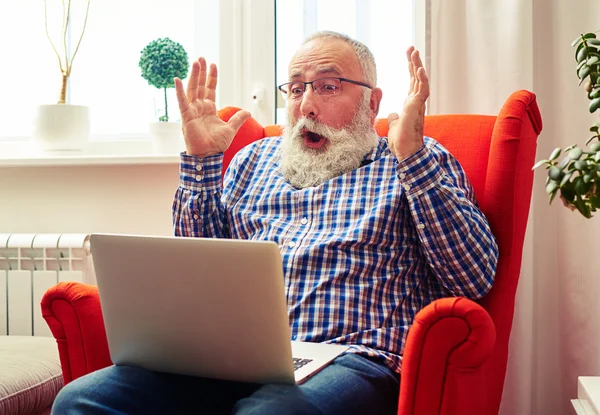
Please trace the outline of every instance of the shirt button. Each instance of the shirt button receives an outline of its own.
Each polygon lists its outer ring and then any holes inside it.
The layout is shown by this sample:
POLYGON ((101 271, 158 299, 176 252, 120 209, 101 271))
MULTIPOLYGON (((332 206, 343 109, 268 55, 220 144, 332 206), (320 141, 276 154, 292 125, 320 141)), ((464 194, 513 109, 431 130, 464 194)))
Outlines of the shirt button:
POLYGON ((202 179, 202 175, 196 175, 195 178, 196 181, 201 181, 202 179))
POLYGON ((192 217, 196 220, 198 220, 198 215, 196 214, 192 217))
POLYGON ((417 228, 421 230, 425 228, 425 225, 423 223, 419 223, 417 226, 417 228))
POLYGON ((400 173, 399 176, 400 179, 404 179, 406 176, 406 174, 402 173, 400 173))
POLYGON ((288 244, 289 248, 291 248, 295 247, 296 243, 295 245, 295 242, 291 242, 288 244))
POLYGON ((202 165, 198 164, 199 165, 195 165, 197 166, 195 167, 197 171, 201 171, 202 169, 202 165))
POLYGON ((405 190, 405 191, 409 191, 411 187, 409 184, 404 184, 403 187, 405 190))
POLYGON ((308 223, 308 219, 306 218, 302 218, 301 220, 301 224, 304 225, 306 225, 308 223))

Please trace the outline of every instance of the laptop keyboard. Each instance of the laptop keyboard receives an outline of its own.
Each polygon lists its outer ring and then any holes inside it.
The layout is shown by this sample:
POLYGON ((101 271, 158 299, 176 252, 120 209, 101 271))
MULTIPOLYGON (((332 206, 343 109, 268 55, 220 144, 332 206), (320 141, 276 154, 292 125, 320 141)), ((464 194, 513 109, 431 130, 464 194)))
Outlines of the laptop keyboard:
POLYGON ((299 369, 309 363, 312 362, 313 359, 309 359, 299 358, 293 357, 294 372, 295 371, 299 369))

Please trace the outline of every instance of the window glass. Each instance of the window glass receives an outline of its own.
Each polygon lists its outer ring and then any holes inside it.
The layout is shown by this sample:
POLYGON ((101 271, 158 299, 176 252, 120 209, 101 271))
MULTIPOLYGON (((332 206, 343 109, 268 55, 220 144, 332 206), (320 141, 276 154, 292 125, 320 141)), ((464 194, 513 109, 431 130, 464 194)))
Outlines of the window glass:
MULTIPOLYGON (((331 30, 344 33, 366 44, 375 56, 378 76, 378 85, 384 92, 378 117, 386 117, 391 112, 400 111, 408 90, 408 78, 405 50, 414 43, 413 2, 406 0, 308 0, 300 1, 276 0, 276 81, 278 85, 288 81, 288 65, 295 52, 307 36, 318 30, 331 30)), ((285 101, 278 95, 276 119, 278 123, 286 123, 285 101)))

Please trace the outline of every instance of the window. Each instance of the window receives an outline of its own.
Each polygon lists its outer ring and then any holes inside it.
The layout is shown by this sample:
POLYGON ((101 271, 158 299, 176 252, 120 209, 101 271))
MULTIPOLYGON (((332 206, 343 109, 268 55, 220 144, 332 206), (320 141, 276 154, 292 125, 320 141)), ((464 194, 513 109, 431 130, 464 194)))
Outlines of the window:
MULTIPOLYGON (((182 44, 192 61, 201 54, 212 62, 218 62, 219 45, 213 41, 219 37, 219 3, 208 0, 92 0, 85 34, 74 62, 68 92, 67 103, 89 105, 91 120, 91 140, 148 136, 148 125, 154 118, 163 101, 162 93, 142 79, 138 63, 141 50, 151 41, 160 37, 168 37, 182 44)), ((5 80, 0 107, 0 139, 30 138, 37 105, 58 102, 61 79, 57 59, 46 36, 44 22, 44 0, 20 0, 0 3, 0 36, 3 40, 3 57, 14 57, 0 67, 0 77, 5 80)), ((87 0, 72 0, 72 29, 69 34, 68 47, 74 48, 78 39, 87 0)), ((62 6, 62 0, 47 0, 49 27, 54 42, 61 42, 60 30, 62 6)), ((178 115, 174 90, 169 90, 172 115, 178 115)))
MULTIPOLYGON (((383 89, 383 96, 378 117, 387 117, 388 113, 401 111, 408 88, 409 80, 405 55, 406 48, 416 42, 413 23, 415 14, 412 1, 386 0, 308 0, 300 1, 276 0, 276 84, 285 83, 288 78, 288 65, 293 55, 304 39, 313 32, 321 30, 331 30, 344 33, 366 44, 375 56, 378 76, 378 86, 383 89)), ((278 97, 276 118, 278 123, 284 123, 286 119, 285 101, 278 97)))
MULTIPOLYGON (((86 32, 74 64, 70 79, 68 103, 89 105, 91 117, 91 140, 96 141, 135 138, 149 138, 149 126, 162 102, 161 92, 150 86, 142 78, 138 63, 141 50, 151 41, 160 37, 168 37, 184 45, 191 61, 202 55, 219 66, 219 85, 217 93, 217 107, 232 105, 251 110, 254 117, 263 124, 285 122, 284 102, 278 98, 275 86, 287 80, 287 64, 305 37, 316 30, 333 30, 343 32, 366 43, 375 55, 378 69, 378 85, 384 92, 380 112, 382 118, 390 112, 401 110, 408 85, 404 48, 418 42, 421 29, 411 0, 126 0, 92 0, 86 32)), ((0 66, 0 77, 5 80, 0 101, 0 141, 28 139, 31 135, 37 105, 57 103, 61 82, 57 59, 45 34, 43 0, 20 0, 0 3, 0 33, 5 61, 0 66)), ((61 0, 47 0, 54 28, 60 25, 61 0)), ((170 89, 170 115, 178 115, 174 91, 170 89)), ((72 0, 73 7, 82 11, 88 0, 72 0)), ((70 48, 77 40, 78 32, 76 24, 70 34, 70 48)), ((112 146, 109 151, 120 152, 117 147, 112 146)), ((82 22, 80 13, 73 21, 82 22)), ((423 2, 415 1, 416 7, 423 2)))

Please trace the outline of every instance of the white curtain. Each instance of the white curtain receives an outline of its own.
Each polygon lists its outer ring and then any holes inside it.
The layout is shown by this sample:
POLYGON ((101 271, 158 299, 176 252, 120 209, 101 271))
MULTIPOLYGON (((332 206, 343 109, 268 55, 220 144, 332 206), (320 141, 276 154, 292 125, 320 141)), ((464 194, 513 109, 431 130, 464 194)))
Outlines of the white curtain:
MULTIPOLYGON (((569 44, 578 34, 600 30, 600 8, 596 0, 427 0, 428 38, 426 56, 432 87, 428 113, 474 113, 497 114, 509 94, 518 89, 527 89, 536 93, 544 125, 539 141, 537 159, 546 158, 553 148, 578 143, 581 147, 590 135, 588 129, 599 116, 588 114, 586 93, 578 84, 573 50, 569 44)), ((544 189, 545 171, 540 169, 536 174, 510 347, 508 368, 500 414, 509 415, 534 414, 544 415, 573 413, 569 399, 577 397, 577 376, 600 376, 600 254, 600 218, 588 220, 562 206, 558 199, 549 207, 544 189)))

